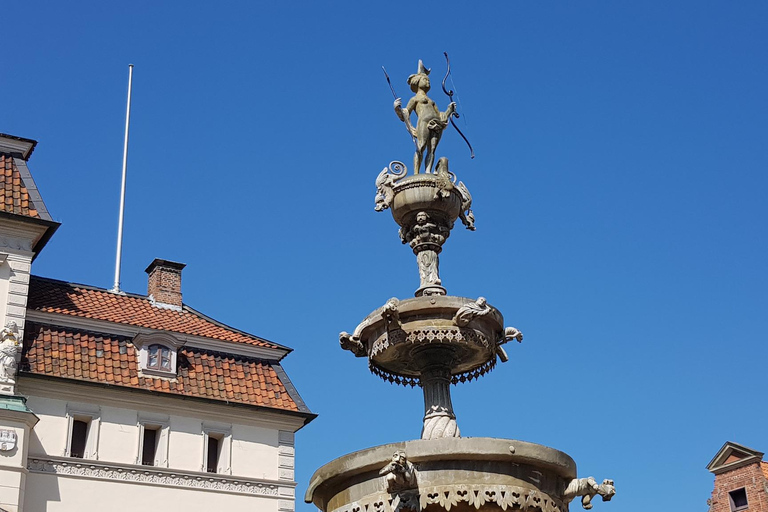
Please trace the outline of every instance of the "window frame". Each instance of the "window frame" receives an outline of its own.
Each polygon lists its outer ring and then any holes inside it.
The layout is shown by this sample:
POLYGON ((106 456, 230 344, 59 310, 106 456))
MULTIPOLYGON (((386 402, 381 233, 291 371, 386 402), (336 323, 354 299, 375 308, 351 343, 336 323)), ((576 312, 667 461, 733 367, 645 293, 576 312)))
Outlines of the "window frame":
POLYGON ((169 416, 164 416, 143 414, 139 414, 138 423, 138 436, 136 464, 148 467, 169 467, 168 463, 170 428, 169 416), (157 431, 155 455, 153 465, 143 465, 143 453, 145 437, 145 429, 149 429, 157 431))
POLYGON ((729 504, 731 512, 737 512, 747 510, 749 507, 749 502, 746 490, 746 487, 742 487, 728 491, 729 504), (737 506, 734 501, 733 493, 743 491, 746 503, 745 505, 737 506))
POLYGON ((83 460, 98 460, 98 453, 100 426, 100 407, 90 407, 86 405, 73 405, 67 404, 67 423, 66 442, 64 452, 65 457, 77 458, 83 460), (75 421, 82 421, 88 423, 86 434, 85 444, 82 458, 78 457, 72 457, 72 445, 75 421))
POLYGON ((232 452, 232 430, 230 425, 219 425, 203 424, 203 446, 202 455, 201 472, 216 474, 232 474, 231 462, 232 452), (217 463, 216 471, 209 471, 208 464, 208 456, 209 438, 213 438, 217 439, 219 444, 218 451, 219 451, 217 463))
POLYGON ((140 333, 131 341, 136 349, 140 371, 144 376, 176 378, 177 374, 178 360, 178 349, 184 346, 185 342, 167 333, 140 333), (162 355, 158 358, 158 362, 157 366, 150 366, 150 349, 155 346, 169 350, 169 368, 162 368, 162 355))
POLYGON ((158 343, 147 346, 148 358, 146 369, 165 372, 171 372, 173 367, 172 360, 172 354, 173 350, 168 346, 158 343), (154 348, 157 348, 157 360, 155 365, 151 363, 154 348), (163 364, 167 361, 167 367, 163 364))

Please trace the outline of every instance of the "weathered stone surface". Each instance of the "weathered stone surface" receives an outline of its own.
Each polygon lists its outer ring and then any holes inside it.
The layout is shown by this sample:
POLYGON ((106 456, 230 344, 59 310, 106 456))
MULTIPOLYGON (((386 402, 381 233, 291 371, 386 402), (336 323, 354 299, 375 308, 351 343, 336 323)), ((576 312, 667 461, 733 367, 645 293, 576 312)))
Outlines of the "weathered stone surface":
POLYGON ((529 506, 529 510, 560 512, 568 510, 562 498, 566 485, 576 477, 576 465, 568 455, 548 447, 522 441, 490 438, 446 438, 442 439, 410 441, 379 446, 340 457, 317 470, 313 476, 304 500, 313 503, 324 512, 368 512, 404 509, 422 509, 436 506, 443 509, 474 510, 482 506, 495 510, 529 506), (382 467, 390 461, 394 452, 403 452, 415 469, 416 489, 389 493, 387 479, 379 473, 382 467))
POLYGON ((394 314, 392 301, 371 313, 358 326, 352 335, 342 333, 342 346, 360 357, 368 357, 372 371, 384 378, 395 377, 418 380, 422 371, 415 353, 426 347, 442 346, 453 351, 453 364, 451 375, 458 378, 484 368, 488 371, 494 365, 498 345, 505 342, 504 321, 502 314, 494 307, 484 302, 485 314, 469 318, 465 315, 461 325, 457 325, 455 318, 458 311, 478 301, 473 299, 453 296, 424 296, 398 301, 394 307, 397 315, 397 324, 385 318, 394 314))

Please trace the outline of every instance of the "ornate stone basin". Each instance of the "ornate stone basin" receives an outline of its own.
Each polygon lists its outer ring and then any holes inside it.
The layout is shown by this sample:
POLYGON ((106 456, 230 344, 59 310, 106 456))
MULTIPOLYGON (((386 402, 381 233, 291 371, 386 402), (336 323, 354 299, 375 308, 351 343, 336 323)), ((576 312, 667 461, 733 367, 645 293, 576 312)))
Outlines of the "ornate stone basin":
POLYGON ((366 317, 355 332, 366 349, 356 355, 369 357, 371 371, 386 379, 397 376, 418 380, 425 365, 424 354, 435 348, 448 354, 451 373, 457 383, 462 378, 479 376, 479 372, 485 373, 494 366, 499 345, 504 339, 504 320, 500 311, 489 305, 472 318, 456 319, 457 312, 463 308, 477 304, 476 300, 462 297, 434 295, 417 297, 396 302, 392 300, 366 317))
POLYGON ((420 211, 427 211, 437 223, 451 227, 460 214, 462 205, 462 198, 457 189, 451 186, 441 197, 439 193, 441 182, 438 176, 434 174, 419 174, 406 177, 397 182, 393 188, 394 195, 391 206, 392 216, 399 226, 406 226, 415 222, 415 215, 420 211), (436 195, 441 198, 436 200, 436 195))
POLYGON ((567 454, 548 447, 522 441, 491 438, 445 438, 429 440, 415 440, 378 446, 343 456, 319 468, 312 477, 305 496, 305 502, 313 502, 322 512, 395 512, 399 510, 445 510, 470 511, 525 510, 547 512, 566 512, 571 496, 565 496, 565 490, 576 477, 576 464, 567 454), (386 475, 388 464, 398 452, 413 468, 413 478, 396 481, 386 475))

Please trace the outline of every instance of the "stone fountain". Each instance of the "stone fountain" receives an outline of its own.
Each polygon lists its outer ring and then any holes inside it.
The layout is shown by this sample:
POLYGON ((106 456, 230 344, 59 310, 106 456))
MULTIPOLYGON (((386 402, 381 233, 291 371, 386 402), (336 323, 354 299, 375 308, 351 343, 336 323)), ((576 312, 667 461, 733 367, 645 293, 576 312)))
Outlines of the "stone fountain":
POLYGON ((517 440, 461 437, 451 402, 450 386, 480 377, 508 358, 503 345, 511 340, 522 341, 524 335, 515 327, 505 327, 502 313, 481 297, 474 299, 448 295, 439 274, 439 255, 457 220, 470 230, 475 230, 471 196, 466 186, 449 170, 447 158, 434 158, 443 131, 457 114, 453 101, 443 113, 427 95, 430 88, 429 71, 420 60, 417 72, 407 79, 414 94, 404 109, 398 97, 394 105, 396 116, 403 122, 415 144, 414 173, 408 176, 406 165, 396 160, 383 169, 376 179, 375 210, 390 210, 399 228, 400 240, 414 251, 421 281, 414 298, 400 300, 393 298, 367 316, 351 333, 341 332, 341 347, 366 360, 372 373, 392 383, 422 387, 425 408, 421 439, 370 448, 340 457, 314 472, 304 499, 325 512, 383 512, 452 510, 515 510, 553 512, 568 512, 570 501, 581 495, 584 509, 592 508, 591 498, 598 495, 608 502, 616 492, 612 481, 577 477, 576 464, 567 454, 548 447, 517 440), (410 121, 414 111, 418 117, 416 127, 410 121))

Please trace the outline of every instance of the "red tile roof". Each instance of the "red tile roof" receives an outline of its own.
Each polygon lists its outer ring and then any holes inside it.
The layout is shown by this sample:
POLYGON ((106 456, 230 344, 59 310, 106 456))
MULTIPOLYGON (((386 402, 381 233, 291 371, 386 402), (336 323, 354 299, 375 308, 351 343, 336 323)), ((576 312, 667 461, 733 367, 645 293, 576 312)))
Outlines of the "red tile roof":
POLYGON ((44 278, 31 276, 29 290, 28 309, 42 312, 55 313, 146 328, 173 332, 247 344, 252 346, 283 349, 289 351, 285 347, 235 329, 210 319, 186 306, 181 311, 155 306, 147 297, 129 294, 117 294, 101 289, 44 278))
POLYGON ((302 402, 298 405, 286 388, 291 383, 281 381, 282 369, 274 362, 185 347, 179 349, 177 377, 173 379, 144 376, 139 373, 137 351, 129 337, 43 324, 27 321, 24 338, 24 350, 20 367, 22 376, 27 373, 147 390, 157 392, 268 407, 290 411, 309 412, 302 402))
POLYGON ((19 170, 16 165, 12 156, 6 154, 0 153, 0 211, 13 214, 36 218, 41 218, 32 201, 30 201, 29 193, 21 177, 19 170))

